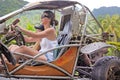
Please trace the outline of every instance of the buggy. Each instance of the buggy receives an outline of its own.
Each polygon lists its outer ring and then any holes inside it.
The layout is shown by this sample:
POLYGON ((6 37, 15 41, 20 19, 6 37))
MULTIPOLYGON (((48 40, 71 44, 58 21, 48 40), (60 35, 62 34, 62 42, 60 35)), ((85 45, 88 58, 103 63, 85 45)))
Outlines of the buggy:
POLYGON ((89 9, 89 8, 82 4, 78 2, 74 1, 67 1, 61 0, 63 1, 56 0, 58 1, 54 0, 53 1, 49 0, 50 1, 44 1, 32 3, 30 3, 21 8, 2 17, 0 17, 0 34, 4 35, 0 42, 0 52, 1 64, 0 68, 1 68, 0 72, 0 76, 3 77, 9 78, 38 79, 81 79, 86 78, 94 80, 119 80, 120 78, 120 60, 118 57, 114 56, 105 56, 103 55, 107 54, 107 49, 110 47, 115 48, 115 46, 106 43, 106 40, 109 39, 110 35, 104 31, 101 25, 100 24, 89 9), (25 43, 23 35, 18 28, 15 29, 15 33, 13 34, 9 33, 9 29, 11 29, 11 24, 14 25, 20 21, 19 19, 14 19, 16 20, 7 25, 7 28, 5 22, 13 17, 17 15, 28 11, 29 11, 35 10, 53 10, 55 14, 56 13, 60 13, 59 26, 57 27, 58 31, 58 35, 57 38, 59 46, 55 48, 47 50, 46 51, 41 53, 34 56, 31 56, 20 53, 13 53, 9 51, 8 46, 7 44, 11 42, 13 40, 15 40, 18 45, 24 45, 27 43, 25 43), (54 54, 55 60, 51 62, 39 61, 35 60, 40 56, 45 54, 50 51, 54 51, 54 54), (14 55, 24 56, 28 58, 28 59, 19 63, 17 63, 15 58, 14 55), (37 62, 37 64, 33 64, 33 62, 37 62), (5 56, 7 60, 4 59, 4 55, 5 56))

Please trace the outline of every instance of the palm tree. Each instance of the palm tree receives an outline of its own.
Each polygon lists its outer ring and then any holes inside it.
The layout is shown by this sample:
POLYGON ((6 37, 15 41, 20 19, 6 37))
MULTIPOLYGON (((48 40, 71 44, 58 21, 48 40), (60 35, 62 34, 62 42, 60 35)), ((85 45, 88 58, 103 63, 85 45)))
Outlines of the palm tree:
POLYGON ((103 28, 105 32, 112 33, 114 36, 115 37, 110 40, 115 41, 117 41, 115 42, 120 41, 119 38, 120 40, 120 33, 119 35, 120 25, 120 16, 119 15, 115 15, 111 16, 109 15, 104 16, 106 17, 99 17, 98 19, 103 28))

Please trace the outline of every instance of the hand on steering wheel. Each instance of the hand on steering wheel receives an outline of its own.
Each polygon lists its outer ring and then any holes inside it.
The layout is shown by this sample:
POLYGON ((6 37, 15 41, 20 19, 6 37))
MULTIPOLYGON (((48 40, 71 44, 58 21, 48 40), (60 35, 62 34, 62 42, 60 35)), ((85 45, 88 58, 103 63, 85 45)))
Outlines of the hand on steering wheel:
POLYGON ((13 22, 10 27, 10 32, 8 32, 5 36, 6 40, 5 44, 6 44, 12 41, 13 40, 15 40, 17 44, 17 45, 21 46, 19 45, 25 45, 25 41, 21 31, 20 32, 19 26, 18 28, 16 24, 21 21, 18 19, 17 19, 14 21, 13 22), (11 34, 11 32, 12 32, 12 33, 11 34))

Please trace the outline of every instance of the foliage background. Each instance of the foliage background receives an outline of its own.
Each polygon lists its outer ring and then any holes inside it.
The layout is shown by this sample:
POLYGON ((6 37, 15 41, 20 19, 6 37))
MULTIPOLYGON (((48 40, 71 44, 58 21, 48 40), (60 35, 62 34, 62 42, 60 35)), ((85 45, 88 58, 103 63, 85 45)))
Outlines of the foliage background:
MULTIPOLYGON (((93 12, 96 17, 102 26, 104 28, 105 32, 112 33, 114 36, 114 38, 111 38, 110 41, 108 41, 109 44, 113 44, 113 45, 117 46, 117 50, 120 51, 120 32, 119 34, 120 26, 120 11, 119 13, 120 8, 118 7, 111 7, 109 8, 103 7, 97 10, 95 9, 94 8, 93 12), (98 13, 100 14, 97 14, 98 13)), ((41 12, 39 11, 35 11, 33 12, 27 12, 22 14, 18 16, 16 16, 8 21, 7 20, 7 25, 11 23, 14 19, 19 18, 21 20, 19 24, 24 27, 25 27, 29 30, 35 31, 34 27, 33 26, 37 25, 35 24, 40 24, 40 16, 41 12)), ((0 0, 0 16, 2 16, 13 11, 18 9, 22 7, 28 3, 28 2, 21 0, 0 0)), ((111 54, 112 53, 113 53, 110 49, 110 53, 111 51, 110 56, 111 54)), ((57 15, 57 18, 59 18, 59 15, 57 15)))
POLYGON ((21 0, 0 0, 0 16, 2 16, 9 13, 10 12, 11 12, 20 8, 24 6, 23 5, 27 4, 28 2, 21 0))

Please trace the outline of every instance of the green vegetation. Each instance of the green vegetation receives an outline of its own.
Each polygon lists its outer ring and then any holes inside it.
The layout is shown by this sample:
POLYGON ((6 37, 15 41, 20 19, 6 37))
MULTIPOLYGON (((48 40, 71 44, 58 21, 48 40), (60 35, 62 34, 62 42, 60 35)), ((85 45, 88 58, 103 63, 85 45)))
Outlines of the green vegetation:
POLYGON ((8 20, 7 20, 6 24, 8 25, 12 23, 16 18, 20 19, 19 25, 26 28, 30 30, 34 30, 33 31, 35 30, 33 26, 37 25, 35 24, 40 24, 40 19, 41 11, 39 10, 35 10, 33 11, 27 11, 16 16, 15 16, 12 18, 8 20))
POLYGON ((109 53, 106 55, 112 55, 119 56, 120 58, 120 32, 119 34, 120 26, 120 15, 116 15, 118 14, 112 16, 108 15, 104 16, 106 17, 98 17, 98 19, 103 28, 105 32, 109 32, 108 33, 113 35, 113 37, 109 37, 109 40, 106 42, 113 45, 116 46, 116 50, 115 48, 111 48, 109 49, 109 53))
POLYGON ((2 16, 9 13, 22 7, 26 4, 28 3, 28 2, 21 0, 0 0, 0 16, 2 16))
POLYGON ((107 42, 107 43, 115 46, 115 48, 109 48, 108 51, 109 51, 107 55, 112 55, 120 57, 120 42, 107 42))
POLYGON ((110 33, 114 35, 114 37, 109 40, 112 41, 119 42, 120 40, 120 32, 119 34, 120 26, 120 15, 114 15, 112 16, 108 15, 104 17, 99 17, 98 19, 104 30, 106 32, 110 33))
MULTIPOLYGON (((109 53, 106 55, 115 55, 120 56, 120 32, 119 34, 120 26, 120 16, 119 14, 115 14, 113 15, 106 15, 105 17, 105 15, 97 17, 98 20, 102 26, 105 32, 107 32, 111 34, 111 32, 114 36, 113 38, 111 37, 109 38, 108 43, 116 46, 116 50, 110 49, 109 48, 109 53)), ((11 24, 11 22, 17 18, 21 19, 20 20, 19 26, 20 24, 23 28, 24 27, 29 30, 34 31, 35 31, 34 25, 35 26, 36 24, 40 24, 40 17, 41 11, 39 10, 36 10, 32 11, 27 11, 14 17, 10 19, 6 22, 7 25, 11 24)), ((22 0, 0 0, 0 16, 2 16, 8 13, 18 9, 22 7, 24 7, 22 6, 28 3, 22 0)), ((86 33, 91 34, 101 33, 101 32, 93 20, 94 19, 90 19, 90 22, 86 25, 90 28, 86 30, 89 31, 86 33)), ((56 18, 59 22, 60 16, 60 14, 59 16, 57 12, 56 18)), ((55 29, 58 30, 58 27, 55 29)))

